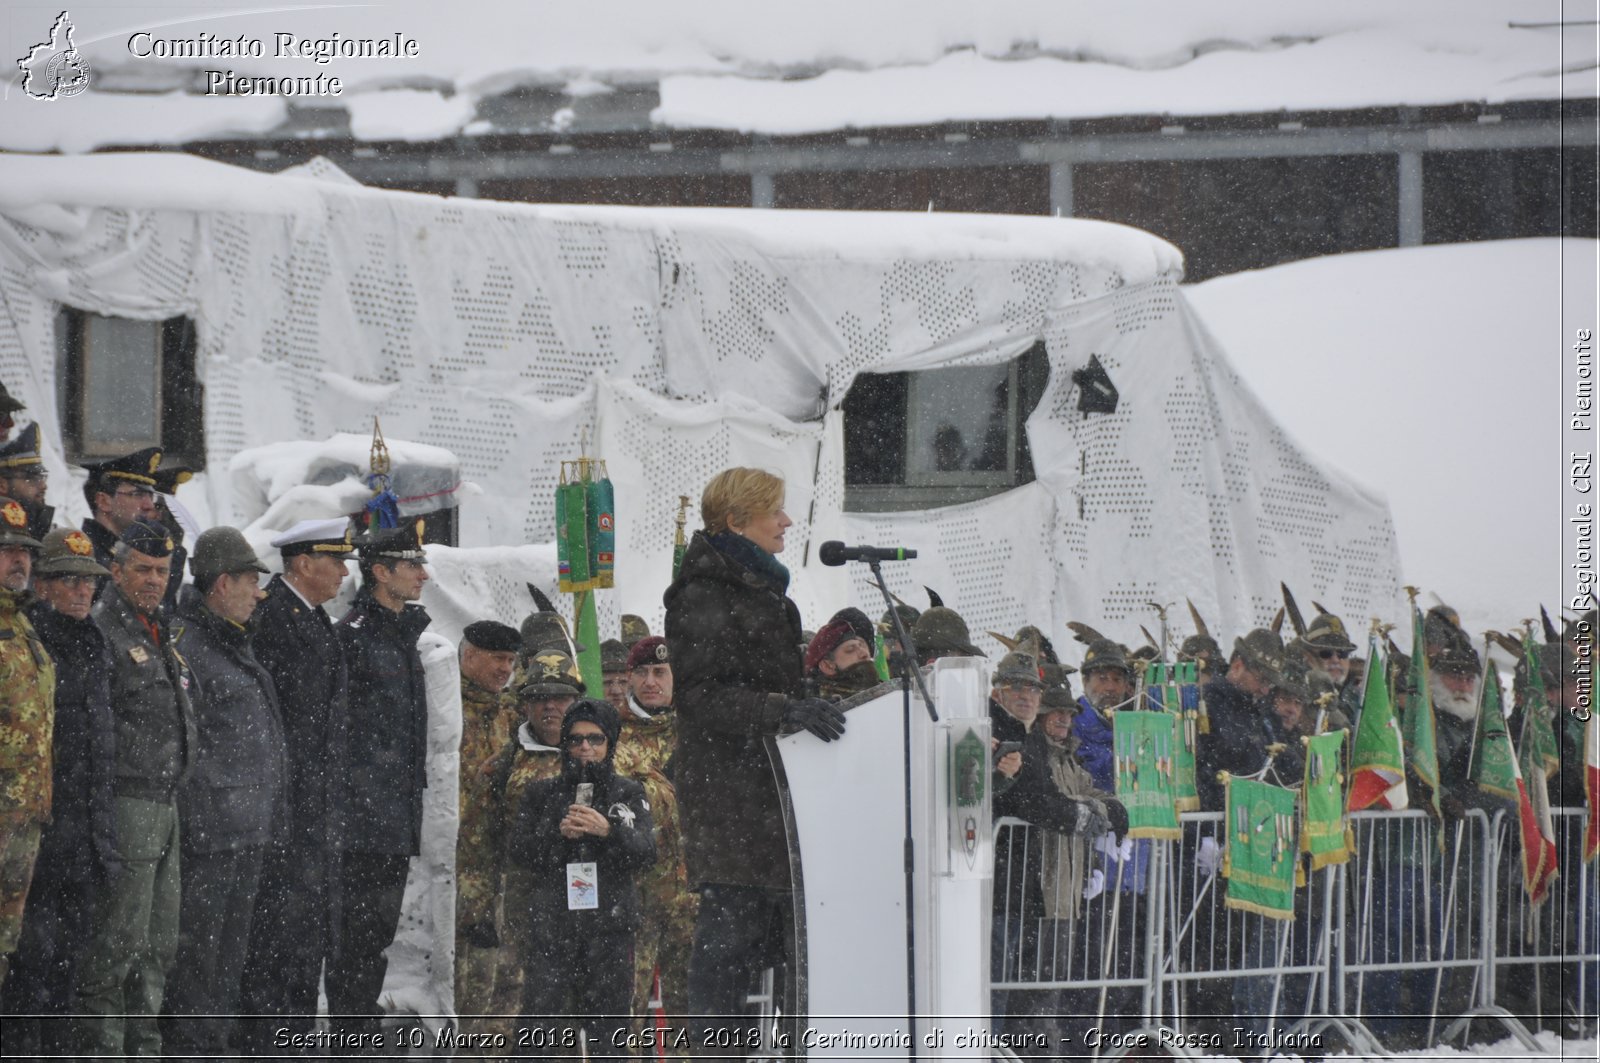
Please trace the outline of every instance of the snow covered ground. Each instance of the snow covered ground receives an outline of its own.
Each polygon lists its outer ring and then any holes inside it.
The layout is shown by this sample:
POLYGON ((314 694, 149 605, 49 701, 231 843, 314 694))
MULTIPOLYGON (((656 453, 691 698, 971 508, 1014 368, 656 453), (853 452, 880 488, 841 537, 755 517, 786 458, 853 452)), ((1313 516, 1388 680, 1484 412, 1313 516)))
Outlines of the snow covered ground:
POLYGON ((1393 511, 1405 579, 1461 610, 1468 632, 1513 626, 1545 604, 1555 616, 1563 596, 1561 545, 1563 299, 1594 314, 1596 244, 1551 239, 1436 246, 1339 255, 1225 277, 1185 288, 1189 300, 1263 403, 1311 453, 1385 495, 1393 511))

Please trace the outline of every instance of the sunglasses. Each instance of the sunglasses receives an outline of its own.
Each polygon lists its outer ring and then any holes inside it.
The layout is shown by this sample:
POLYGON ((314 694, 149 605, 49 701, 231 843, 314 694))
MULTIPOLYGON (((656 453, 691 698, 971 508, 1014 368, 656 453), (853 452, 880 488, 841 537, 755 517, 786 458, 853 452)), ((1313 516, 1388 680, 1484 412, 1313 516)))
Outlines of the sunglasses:
POLYGON ((598 747, 604 745, 607 740, 605 734, 573 734, 566 739, 566 745, 573 747, 584 745, 598 747))
POLYGON ((1329 650, 1322 650, 1318 652, 1319 657, 1324 660, 1341 659, 1348 659, 1351 655, 1351 651, 1329 650))

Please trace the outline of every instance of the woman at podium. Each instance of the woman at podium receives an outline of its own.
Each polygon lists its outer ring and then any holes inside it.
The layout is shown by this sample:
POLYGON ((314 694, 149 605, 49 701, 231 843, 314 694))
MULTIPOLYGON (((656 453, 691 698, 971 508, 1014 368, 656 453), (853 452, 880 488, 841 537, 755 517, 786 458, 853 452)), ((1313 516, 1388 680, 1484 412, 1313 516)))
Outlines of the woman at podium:
POLYGON ((767 967, 783 967, 792 952, 794 912, 789 858, 777 784, 765 741, 768 736, 806 731, 827 742, 843 735, 845 717, 828 701, 804 697, 801 618, 788 594, 789 572, 778 559, 791 521, 785 512, 783 479, 758 469, 737 467, 721 471, 705 486, 701 501, 702 530, 695 532, 677 576, 664 595, 666 635, 673 659, 678 721, 675 769, 689 880, 701 897, 689 964, 688 1007, 695 1020, 689 1036, 698 1053, 741 1057, 760 1037, 744 1006, 755 975, 767 967))

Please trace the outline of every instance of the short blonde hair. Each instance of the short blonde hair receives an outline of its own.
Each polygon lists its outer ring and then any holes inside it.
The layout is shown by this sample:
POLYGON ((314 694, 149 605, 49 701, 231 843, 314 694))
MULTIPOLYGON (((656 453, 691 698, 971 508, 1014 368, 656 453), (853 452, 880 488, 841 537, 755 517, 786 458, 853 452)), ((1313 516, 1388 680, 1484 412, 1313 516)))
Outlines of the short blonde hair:
POLYGON ((775 512, 783 507, 785 494, 784 480, 759 468, 735 467, 720 472, 705 486, 701 501, 701 514, 705 532, 712 534, 749 524, 752 519, 775 512))

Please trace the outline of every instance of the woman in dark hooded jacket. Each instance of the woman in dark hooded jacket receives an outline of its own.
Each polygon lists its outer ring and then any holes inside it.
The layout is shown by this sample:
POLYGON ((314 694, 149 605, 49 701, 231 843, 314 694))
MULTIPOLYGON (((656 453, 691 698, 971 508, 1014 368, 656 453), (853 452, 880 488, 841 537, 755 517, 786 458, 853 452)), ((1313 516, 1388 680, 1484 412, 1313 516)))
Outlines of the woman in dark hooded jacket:
POLYGON ((655 846, 649 805, 641 784, 614 773, 613 762, 620 724, 616 711, 605 701, 581 698, 567 710, 561 727, 562 773, 530 785, 517 808, 509 848, 509 859, 531 872, 522 1010, 525 1042, 517 1047, 535 1056, 578 1055, 578 1025, 588 1030, 590 1058, 622 1057, 632 992, 632 950, 640 912, 635 876, 655 861, 655 846))

